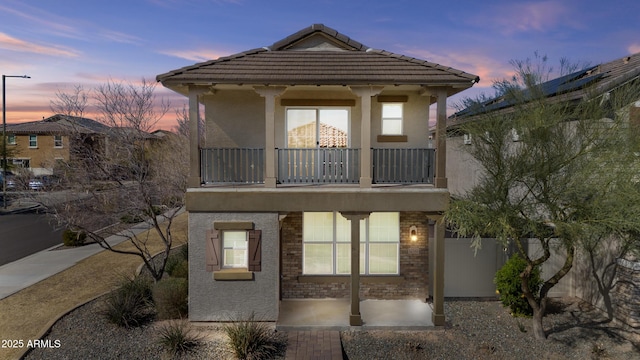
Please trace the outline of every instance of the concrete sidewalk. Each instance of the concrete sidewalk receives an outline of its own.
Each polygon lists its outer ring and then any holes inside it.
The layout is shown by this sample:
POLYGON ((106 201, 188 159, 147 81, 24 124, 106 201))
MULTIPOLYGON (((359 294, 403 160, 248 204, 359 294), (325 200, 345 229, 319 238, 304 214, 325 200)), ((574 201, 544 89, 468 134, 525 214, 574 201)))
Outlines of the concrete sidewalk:
MULTIPOLYGON (((83 260, 104 250, 96 243, 79 247, 54 250, 62 245, 61 244, 33 254, 16 261, 0 266, 0 299, 5 298, 19 291, 47 278, 71 267, 83 260)), ((147 223, 140 223, 133 226, 127 231, 138 234, 151 228, 147 223)), ((113 246, 125 241, 127 237, 120 235, 114 235, 107 238, 106 241, 113 246)))

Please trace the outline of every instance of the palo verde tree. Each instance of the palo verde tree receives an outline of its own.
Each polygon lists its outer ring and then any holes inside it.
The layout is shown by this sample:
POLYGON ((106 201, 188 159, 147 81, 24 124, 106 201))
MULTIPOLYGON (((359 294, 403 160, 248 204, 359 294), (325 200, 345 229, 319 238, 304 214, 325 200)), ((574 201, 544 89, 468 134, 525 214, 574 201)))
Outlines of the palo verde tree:
POLYGON ((169 109, 168 104, 155 98, 155 84, 143 80, 140 84, 109 82, 89 91, 79 87, 68 93, 59 92, 51 104, 53 112, 68 115, 76 131, 70 137, 74 139, 69 161, 62 163, 59 170, 63 182, 70 185, 69 197, 47 205, 60 223, 87 234, 88 239, 113 252, 138 256, 154 278, 158 280, 162 277, 170 249, 174 241, 172 230, 173 221, 183 207, 185 200, 188 150, 186 138, 178 134, 168 133, 160 138, 149 134, 169 109), (97 114, 96 120, 104 126, 95 132, 86 132, 87 121, 82 116, 90 111, 97 114), (153 232, 159 236, 162 251, 159 262, 152 261, 159 244, 152 244, 149 235, 153 232), (113 235, 123 238, 132 246, 125 248, 115 247, 106 239, 113 235), (146 222, 152 231, 140 233, 129 228, 133 222, 146 222))
MULTIPOLYGON (((615 237, 630 239, 640 230, 640 197, 638 144, 624 110, 629 103, 640 98, 639 85, 632 83, 622 86, 603 97, 587 87, 581 89, 584 96, 573 100, 561 95, 550 97, 548 78, 552 72, 545 57, 537 57, 533 60, 513 61, 516 75, 511 79, 495 83, 498 98, 506 107, 494 107, 484 98, 464 101, 470 114, 460 124, 457 130, 470 135, 471 145, 463 147, 481 168, 482 174, 478 182, 463 196, 453 201, 445 216, 449 226, 461 236, 475 238, 474 245, 479 247, 483 238, 495 238, 507 245, 512 243, 528 265, 520 275, 522 291, 533 310, 532 320, 534 336, 539 339, 546 338, 542 320, 547 308, 549 291, 571 270, 577 252, 587 240, 615 237), (562 266, 554 273, 546 274, 539 292, 533 291, 530 285, 533 270, 549 261, 552 255, 563 259, 562 266), (527 241, 536 242, 541 252, 529 253, 527 241)), ((569 69, 564 61, 562 69, 569 69)))

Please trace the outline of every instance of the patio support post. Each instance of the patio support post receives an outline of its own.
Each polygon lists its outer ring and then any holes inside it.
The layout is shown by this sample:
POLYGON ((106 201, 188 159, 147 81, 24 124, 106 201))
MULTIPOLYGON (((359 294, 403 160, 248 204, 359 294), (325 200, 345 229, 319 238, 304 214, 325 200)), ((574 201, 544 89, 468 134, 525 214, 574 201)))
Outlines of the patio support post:
POLYGON ((432 321, 435 326, 445 326, 444 303, 444 270, 445 252, 444 247, 445 225, 442 217, 432 218, 436 221, 434 231, 433 249, 429 251, 433 251, 435 256, 433 271, 433 304, 432 321))
POLYGON ((276 172, 276 160, 275 137, 275 99, 283 93, 286 89, 286 87, 278 87, 265 86, 261 87, 254 87, 254 90, 261 96, 265 98, 265 167, 264 186, 270 188, 275 188, 277 183, 276 172))
POLYGON ((360 300, 359 296, 360 284, 360 220, 368 218, 370 213, 366 212, 341 212, 342 216, 349 220, 351 225, 351 262, 350 277, 351 281, 350 288, 350 305, 349 324, 352 326, 360 326, 363 324, 360 312, 360 300))
POLYGON ((382 86, 354 86, 350 88, 353 93, 360 97, 361 117, 361 134, 360 157, 360 178, 359 183, 361 188, 370 188, 372 184, 371 147, 371 98, 377 95, 383 90, 382 86))
POLYGON ((447 188, 446 165, 446 105, 447 93, 446 89, 441 88, 436 91, 437 105, 436 115, 437 113, 436 125, 435 144, 436 142, 435 177, 434 184, 436 188, 447 188))
POLYGON ((201 167, 200 160, 200 140, 201 136, 199 122, 200 124, 199 98, 204 92, 208 90, 201 87, 196 87, 190 86, 188 95, 189 101, 189 141, 190 151, 188 187, 200 187, 201 183, 201 176, 200 171, 201 167))

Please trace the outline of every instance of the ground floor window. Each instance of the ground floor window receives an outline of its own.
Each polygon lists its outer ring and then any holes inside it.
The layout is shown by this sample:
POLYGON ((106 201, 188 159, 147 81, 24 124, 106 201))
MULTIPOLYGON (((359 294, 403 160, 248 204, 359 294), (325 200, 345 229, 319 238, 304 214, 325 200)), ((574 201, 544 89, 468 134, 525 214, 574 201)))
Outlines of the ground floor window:
POLYGON ((248 258, 247 235, 247 231, 222 231, 223 253, 223 268, 247 268, 248 258))
MULTIPOLYGON (((310 275, 341 275, 350 273, 351 260, 350 245, 351 237, 350 222, 338 212, 304 212, 303 217, 303 273, 310 275)), ((360 273, 376 275, 399 273, 399 242, 400 234, 399 213, 395 212, 373 213, 367 219, 360 221, 360 273)))
POLYGON ((15 158, 9 160, 14 167, 17 168, 30 168, 30 159, 25 159, 15 158))

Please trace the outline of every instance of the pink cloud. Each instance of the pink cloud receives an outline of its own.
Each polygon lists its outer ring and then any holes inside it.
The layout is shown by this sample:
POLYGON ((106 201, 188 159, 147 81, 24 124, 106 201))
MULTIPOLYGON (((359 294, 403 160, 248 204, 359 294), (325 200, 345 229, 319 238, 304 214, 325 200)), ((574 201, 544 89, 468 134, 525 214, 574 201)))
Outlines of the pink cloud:
POLYGON ((635 43, 628 46, 630 47, 627 48, 630 53, 633 54, 640 52, 640 43, 635 43))
POLYGON ((413 48, 415 49, 404 49, 402 53, 427 61, 450 67, 476 75, 480 76, 480 82, 473 87, 476 88, 490 88, 495 80, 501 80, 510 77, 513 73, 513 67, 509 64, 500 62, 493 58, 484 55, 480 53, 470 51, 464 53, 452 52, 437 54, 431 52, 427 50, 413 48))
POLYGON ((175 57, 195 62, 200 62, 217 59, 220 57, 227 56, 231 54, 231 52, 220 51, 204 50, 166 50, 164 51, 160 51, 161 54, 175 57))
POLYGON ((79 56, 79 52, 69 48, 58 46, 48 46, 31 43, 13 37, 4 33, 0 33, 0 49, 4 49, 14 51, 41 54, 52 56, 70 57, 74 58, 79 56))

